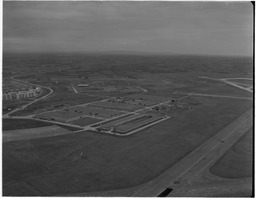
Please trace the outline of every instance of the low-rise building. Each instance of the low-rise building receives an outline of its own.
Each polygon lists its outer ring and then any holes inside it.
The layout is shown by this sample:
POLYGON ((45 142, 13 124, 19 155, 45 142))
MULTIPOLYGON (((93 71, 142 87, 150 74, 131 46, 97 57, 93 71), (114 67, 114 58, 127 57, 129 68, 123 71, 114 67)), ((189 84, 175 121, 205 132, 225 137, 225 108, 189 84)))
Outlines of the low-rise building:
POLYGON ((17 92, 13 92, 15 91, 7 93, 10 95, 11 99, 17 99, 17 92))
POLYGON ((26 91, 19 91, 18 94, 18 99, 23 99, 27 97, 27 95, 26 91))
POLYGON ((9 91, 11 92, 7 92, 3 93, 3 100, 13 100, 18 99, 31 98, 35 97, 40 93, 41 89, 40 87, 35 87, 37 88, 32 88, 28 89, 28 90, 23 88, 18 90, 18 88, 16 91, 12 90, 9 91))

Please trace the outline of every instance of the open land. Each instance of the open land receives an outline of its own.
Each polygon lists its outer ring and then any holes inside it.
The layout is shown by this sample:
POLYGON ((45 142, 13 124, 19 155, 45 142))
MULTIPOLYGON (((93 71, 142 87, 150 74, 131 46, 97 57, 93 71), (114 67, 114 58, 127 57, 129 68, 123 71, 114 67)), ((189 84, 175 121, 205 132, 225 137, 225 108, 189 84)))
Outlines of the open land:
POLYGON ((34 120, 22 119, 3 119, 3 131, 9 130, 20 129, 25 129, 39 127, 48 126, 53 124, 49 123, 34 120))
POLYGON ((124 188, 141 184, 154 178, 213 135, 222 128, 250 107, 250 103, 241 104, 240 100, 234 100, 224 99, 218 100, 210 98, 198 98, 203 105, 189 111, 185 111, 181 116, 161 122, 157 125, 135 134, 126 138, 88 132, 48 138, 26 142, 14 142, 4 143, 4 149, 3 153, 4 165, 4 194, 9 194, 15 192, 20 193, 17 189, 25 183, 31 187, 23 189, 24 194, 34 194, 30 189, 39 189, 36 195, 49 195, 81 193, 85 191, 91 191, 110 190, 124 188), (16 155, 16 149, 20 150, 23 156, 20 160, 20 154, 16 155), (35 165, 39 163, 41 168, 36 168, 32 171, 29 167, 39 167, 35 165), (204 113, 204 118, 200 118, 198 112, 204 113), (16 184, 12 185, 12 180, 16 180, 16 184), (221 106, 223 109, 215 108, 221 106), (193 126, 198 126, 195 130, 193 126), (26 164, 21 162, 26 160, 26 164), (67 187, 72 185, 72 189, 67 187))
POLYGON ((73 124, 81 126, 85 126, 93 124, 98 122, 101 120, 97 119, 88 117, 83 117, 85 118, 81 118, 74 121, 71 123, 73 124))
POLYGON ((41 127, 26 129, 14 130, 4 131, 3 134, 3 142, 8 142, 12 141, 25 140, 35 139, 39 138, 48 137, 59 135, 67 134, 71 133, 70 131, 61 127, 57 126, 44 126, 46 127, 41 127))
POLYGON ((37 115, 76 108, 79 112, 84 108, 83 116, 73 120, 64 121, 44 120, 46 122, 64 124, 68 127, 75 125, 80 126, 79 130, 59 136, 8 142, 3 142, 3 194, 15 196, 73 195, 90 196, 98 195, 119 196, 130 196, 140 191, 140 187, 159 176, 167 170, 173 167, 197 148, 209 140, 225 127, 247 111, 252 108, 252 92, 221 81, 220 79, 237 78, 252 78, 252 62, 251 58, 235 57, 168 56, 93 55, 71 54, 55 55, 37 54, 13 55, 7 54, 4 63, 4 75, 19 76, 19 79, 49 87, 55 91, 50 96, 29 106, 23 110, 19 111, 19 116, 23 115, 30 116, 35 120, 37 115), (125 136, 118 136, 112 133, 103 133, 96 130, 103 126, 108 125, 113 130, 136 131, 131 127, 135 126, 142 129, 125 136), (144 128, 144 122, 157 120, 159 116, 166 119, 144 128), (81 91, 78 87, 81 83, 86 86, 80 89, 95 89, 91 91, 81 91), (31 69, 31 75, 26 75, 26 69, 31 69), (22 65, 18 68, 14 66, 17 62, 22 65), (128 120, 137 115, 139 119, 128 120), (121 83, 122 87, 118 86, 116 82, 121 83), (145 96, 144 101, 139 98, 145 96), (93 113, 97 109, 102 111, 93 113), (113 116, 107 112, 114 112, 113 116), (114 96, 116 101, 112 102, 114 96), (104 111, 104 116, 100 115, 104 111))
POLYGON ((221 177, 230 178, 237 178, 250 177, 253 173, 253 157, 252 152, 253 142, 252 144, 253 139, 252 132, 253 132, 252 127, 251 129, 247 131, 245 135, 231 148, 230 148, 228 152, 223 155, 210 170, 212 173, 221 177))

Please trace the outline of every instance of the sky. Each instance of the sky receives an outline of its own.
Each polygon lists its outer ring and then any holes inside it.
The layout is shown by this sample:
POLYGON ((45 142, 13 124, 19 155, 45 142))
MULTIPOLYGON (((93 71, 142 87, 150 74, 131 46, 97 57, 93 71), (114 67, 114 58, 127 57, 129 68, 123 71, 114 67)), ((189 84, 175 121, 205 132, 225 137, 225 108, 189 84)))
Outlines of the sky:
POLYGON ((24 1, 5 1, 3 4, 3 48, 4 52, 111 52, 116 51, 158 53, 225 55, 252 56, 252 38, 253 8, 250 2, 141 2, 87 1, 52 2, 24 1))

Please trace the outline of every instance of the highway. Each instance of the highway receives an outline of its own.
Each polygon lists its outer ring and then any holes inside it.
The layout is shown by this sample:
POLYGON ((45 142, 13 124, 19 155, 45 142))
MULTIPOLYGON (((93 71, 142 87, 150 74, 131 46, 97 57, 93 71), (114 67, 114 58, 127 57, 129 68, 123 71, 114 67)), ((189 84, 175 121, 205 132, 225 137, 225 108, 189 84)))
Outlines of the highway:
POLYGON ((172 191, 166 196, 174 196, 179 193, 183 191, 186 187, 193 183, 196 179, 202 175, 204 170, 208 168, 220 158, 237 140, 242 137, 245 133, 252 125, 252 110, 249 110, 238 118, 228 125, 214 136, 193 151, 184 158, 167 170, 162 174, 153 180, 145 184, 139 189, 135 191, 132 195, 137 197, 146 196, 150 197, 153 196, 158 196, 164 191, 168 188, 172 191))

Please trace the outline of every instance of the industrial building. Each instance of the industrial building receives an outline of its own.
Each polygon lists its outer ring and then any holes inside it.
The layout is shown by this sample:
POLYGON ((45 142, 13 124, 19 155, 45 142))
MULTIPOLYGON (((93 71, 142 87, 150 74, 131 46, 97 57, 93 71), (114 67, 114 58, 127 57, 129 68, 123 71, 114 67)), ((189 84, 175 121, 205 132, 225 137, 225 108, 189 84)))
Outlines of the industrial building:
POLYGON ((163 118, 163 117, 155 115, 143 114, 142 115, 138 115, 132 116, 117 120, 114 121, 103 125, 99 127, 98 131, 110 131, 116 133, 124 134, 136 129, 146 126, 163 118))

